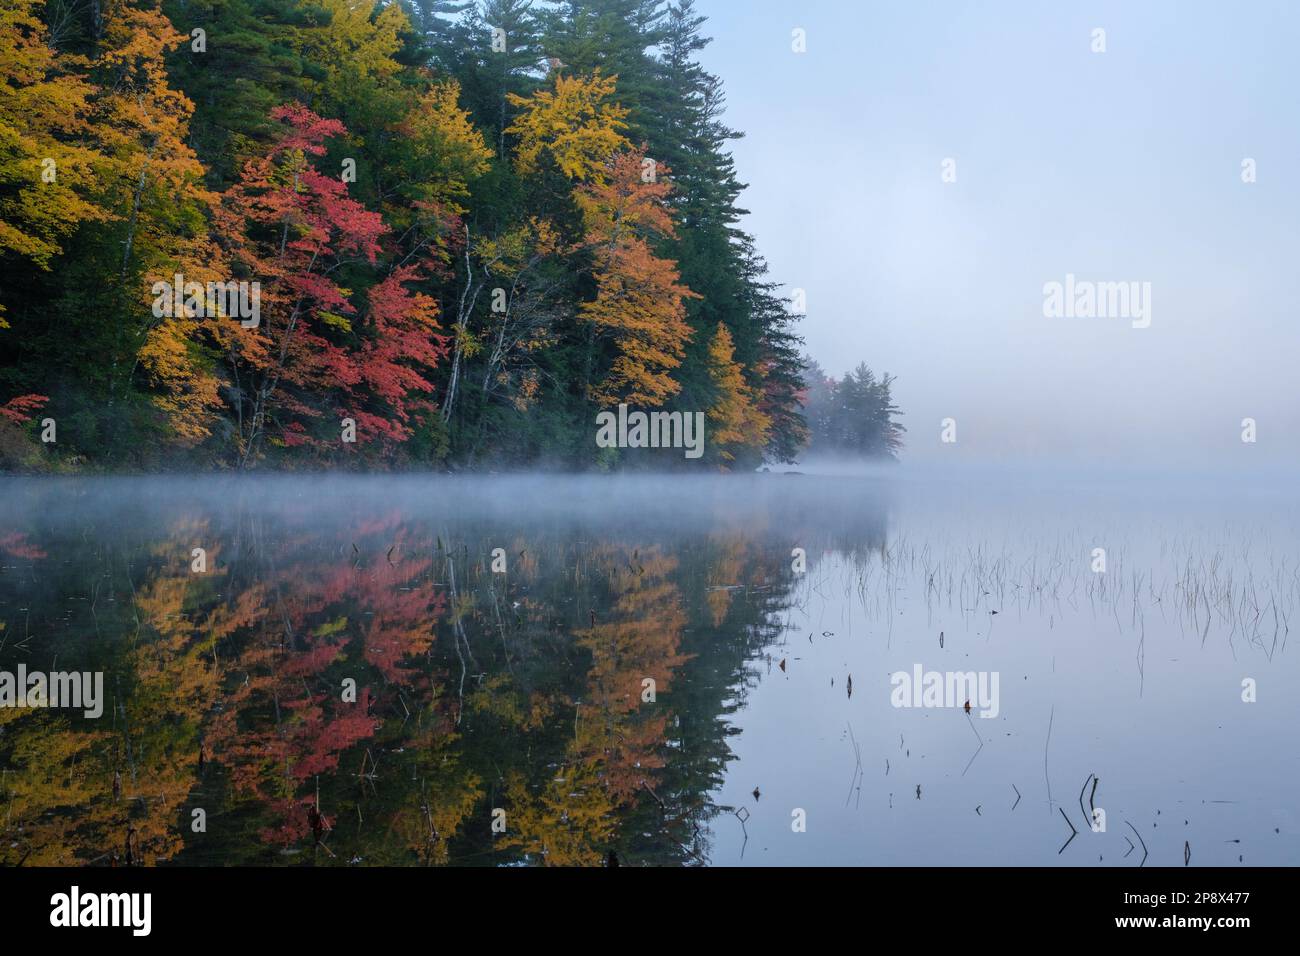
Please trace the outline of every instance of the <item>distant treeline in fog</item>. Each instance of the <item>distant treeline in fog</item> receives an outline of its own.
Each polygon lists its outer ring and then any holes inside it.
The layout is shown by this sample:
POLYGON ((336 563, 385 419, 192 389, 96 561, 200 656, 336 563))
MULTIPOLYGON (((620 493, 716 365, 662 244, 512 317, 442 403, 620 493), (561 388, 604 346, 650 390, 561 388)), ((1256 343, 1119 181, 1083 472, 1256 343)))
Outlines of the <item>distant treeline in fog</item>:
POLYGON ((828 375, 814 359, 806 356, 803 364, 805 413, 809 434, 808 455, 817 456, 825 454, 839 457, 896 458, 903 445, 902 436, 907 429, 894 418, 901 412, 893 403, 891 391, 895 377, 885 373, 878 378, 868 366, 862 363, 838 380, 828 375))
POLYGON ((794 458, 808 444, 795 313, 744 230, 721 85, 695 58, 708 41, 691 1, 608 0, 362 3, 337 0, 123 0, 84 5, 12 0, 0 12, 0 130, 0 469, 123 468, 621 466, 647 459, 596 448, 596 413, 617 405, 705 414, 708 438, 701 466, 737 469, 794 458))

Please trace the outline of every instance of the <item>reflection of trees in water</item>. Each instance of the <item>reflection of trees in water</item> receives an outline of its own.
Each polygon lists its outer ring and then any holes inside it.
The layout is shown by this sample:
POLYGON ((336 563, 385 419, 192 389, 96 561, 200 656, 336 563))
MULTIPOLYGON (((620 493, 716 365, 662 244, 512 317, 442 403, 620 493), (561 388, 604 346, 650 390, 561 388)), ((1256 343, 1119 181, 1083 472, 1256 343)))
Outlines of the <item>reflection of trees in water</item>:
MULTIPOLYGON (((31 655, 22 659, 60 670, 105 670, 104 716, 92 722, 77 711, 0 709, 0 764, 5 770, 0 788, 5 812, 0 862, 42 865, 125 862, 153 863, 173 857, 185 844, 178 817, 193 786, 201 718, 218 697, 218 671, 209 658, 219 637, 239 626, 237 604, 198 615, 191 603, 187 551, 168 551, 168 545, 142 546, 133 558, 134 568, 105 546, 89 544, 81 535, 62 535, 47 541, 48 553, 73 559, 36 561, 25 581, 31 655), (138 582, 132 579, 143 565, 171 563, 170 573, 154 572, 138 582)), ((203 526, 192 523, 175 532, 188 542, 203 526)), ((0 667, 12 669, 17 657, 4 655, 0 667)))
MULTIPOLYGON (((400 509, 353 518, 280 519, 256 510, 191 508, 162 527, 146 517, 105 530, 69 522, 15 539, 6 561, 22 571, 4 576, 3 635, 12 638, 17 606, 28 607, 32 660, 57 660, 59 669, 105 670, 107 701, 99 722, 64 712, 0 709, 0 863, 125 863, 128 840, 133 861, 224 864, 285 862, 597 864, 613 849, 624 863, 679 864, 708 860, 707 829, 730 754, 734 715, 761 673, 754 663, 781 634, 777 619, 792 588, 790 548, 806 547, 811 567, 825 547, 876 547, 884 527, 822 517, 796 504, 766 518, 609 531, 583 522, 537 521, 501 534, 502 521, 402 519, 400 509), (206 547, 209 573, 190 573, 190 548, 206 547), (508 573, 492 573, 492 549, 505 549, 508 573), (195 807, 206 811, 206 834, 190 830, 195 807), (505 809, 505 833, 492 831, 492 809, 505 809), (646 679, 654 680, 655 701, 642 700, 646 679), (356 681, 355 703, 343 695, 346 680, 356 681)), ((13 669, 13 650, 0 654, 0 667, 13 669)))

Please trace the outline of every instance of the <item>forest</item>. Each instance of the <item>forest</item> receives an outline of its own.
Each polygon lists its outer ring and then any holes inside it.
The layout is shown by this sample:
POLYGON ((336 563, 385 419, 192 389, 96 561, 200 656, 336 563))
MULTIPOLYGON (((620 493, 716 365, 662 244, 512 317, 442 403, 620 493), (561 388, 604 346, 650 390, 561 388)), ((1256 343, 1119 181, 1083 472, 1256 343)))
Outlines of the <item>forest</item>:
POLYGON ((794 459, 810 445, 892 457, 902 444, 886 377, 833 382, 803 358, 796 313, 745 229, 722 82, 698 61, 709 40, 693 0, 406 0, 5 0, 0 22, 0 469, 12 471, 273 469, 685 468, 740 470, 794 459), (700 459, 597 445, 596 415, 619 404, 706 417, 707 440, 700 459), (829 401, 814 415, 809 394, 829 401))
POLYGON ((886 373, 879 377, 863 362, 839 379, 829 376, 814 359, 809 356, 804 359, 803 386, 800 397, 806 422, 808 452, 850 457, 895 459, 902 448, 906 427, 894 419, 902 412, 894 403, 892 392, 894 377, 886 373))

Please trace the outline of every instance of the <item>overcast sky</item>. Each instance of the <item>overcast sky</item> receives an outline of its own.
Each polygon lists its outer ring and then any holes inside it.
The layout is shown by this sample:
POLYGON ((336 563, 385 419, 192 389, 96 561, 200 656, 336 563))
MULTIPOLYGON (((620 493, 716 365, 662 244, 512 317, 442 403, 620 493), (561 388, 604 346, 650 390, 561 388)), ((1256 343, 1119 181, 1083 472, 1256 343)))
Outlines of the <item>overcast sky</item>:
POLYGON ((1300 3, 1087 3, 830 0, 697 0, 712 42, 702 60, 726 81, 729 123, 747 134, 733 146, 754 233, 777 281, 806 290, 808 313, 801 327, 811 353, 836 376, 861 360, 898 376, 895 395, 909 430, 906 459, 1110 458, 1155 464, 1300 460, 1300 332, 1296 302, 1300 244, 1300 3), (1150 326, 1136 329, 1128 318, 1045 318, 1043 286, 1075 280, 1150 282, 1150 326), (957 419, 957 444, 940 443, 940 420, 957 419), (1241 419, 1258 420, 1258 443, 1241 442, 1241 419), (807 53, 791 52, 791 30, 806 30, 807 53), (1255 160, 1257 182, 1242 182, 1242 162, 1255 160), (955 159, 956 182, 943 182, 943 160, 955 159), (1105 30, 1105 53, 1093 53, 1095 28, 1105 30))

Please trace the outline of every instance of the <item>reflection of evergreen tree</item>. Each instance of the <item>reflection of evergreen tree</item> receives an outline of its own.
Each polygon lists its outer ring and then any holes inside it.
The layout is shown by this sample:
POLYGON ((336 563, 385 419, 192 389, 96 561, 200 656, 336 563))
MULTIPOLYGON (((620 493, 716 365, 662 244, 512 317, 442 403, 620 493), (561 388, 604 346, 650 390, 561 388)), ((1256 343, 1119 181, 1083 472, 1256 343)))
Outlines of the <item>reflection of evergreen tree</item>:
MULTIPOLYGON (((689 551, 692 564, 684 569, 684 578, 692 583, 687 597, 696 614, 683 649, 693 655, 689 676, 665 701, 679 716, 674 728, 674 758, 664 770, 663 798, 678 809, 676 840, 661 843, 651 861, 691 863, 708 860, 707 827, 719 811, 709 795, 721 786, 732 752, 728 738, 738 731, 731 719, 745 702, 747 692, 759 679, 757 670, 749 665, 781 636, 776 617, 784 608, 791 583, 789 562, 755 542, 710 540, 689 551), (713 573, 721 565, 733 573, 720 575, 713 573)), ((650 848, 638 848, 649 855, 650 848)))
POLYGON ((31 571, 0 575, 0 634, 30 625, 34 646, 0 652, 0 667, 12 668, 16 652, 69 669, 106 670, 106 715, 99 723, 55 712, 0 711, 0 764, 11 770, 1 786, 14 807, 0 860, 14 863, 39 847, 42 862, 104 863, 132 825, 146 862, 212 865, 598 863, 611 848, 628 864, 688 865, 709 859, 708 828, 720 810, 711 801, 728 768, 737 712, 763 673, 756 663, 781 635, 780 620, 795 582, 788 553, 796 541, 814 558, 830 546, 865 554, 884 536, 878 507, 860 505, 861 489, 826 485, 818 501, 855 500, 869 517, 849 521, 758 475, 749 482, 758 513, 726 513, 700 493, 673 522, 651 508, 629 513, 626 527, 610 538, 608 513, 576 519, 513 512, 508 536, 499 517, 472 511, 437 523, 380 507, 335 517, 319 505, 288 516, 256 501, 125 498, 107 518, 92 506, 53 513, 43 492, 0 543, 6 562, 31 571), (191 573, 190 549, 205 546, 210 571, 191 573), (317 805, 328 828, 317 847, 310 818, 317 805), (195 807, 207 813, 207 834, 189 830, 195 807), (491 832, 493 808, 507 811, 505 834, 491 832), (506 552, 507 574, 492 571, 493 548, 506 552), (657 682, 654 703, 640 700, 645 676, 657 682), (343 700, 344 679, 356 680, 357 704, 343 700), (112 796, 114 771, 123 774, 122 799, 112 796), (29 608, 29 625, 20 625, 15 607, 29 608))

